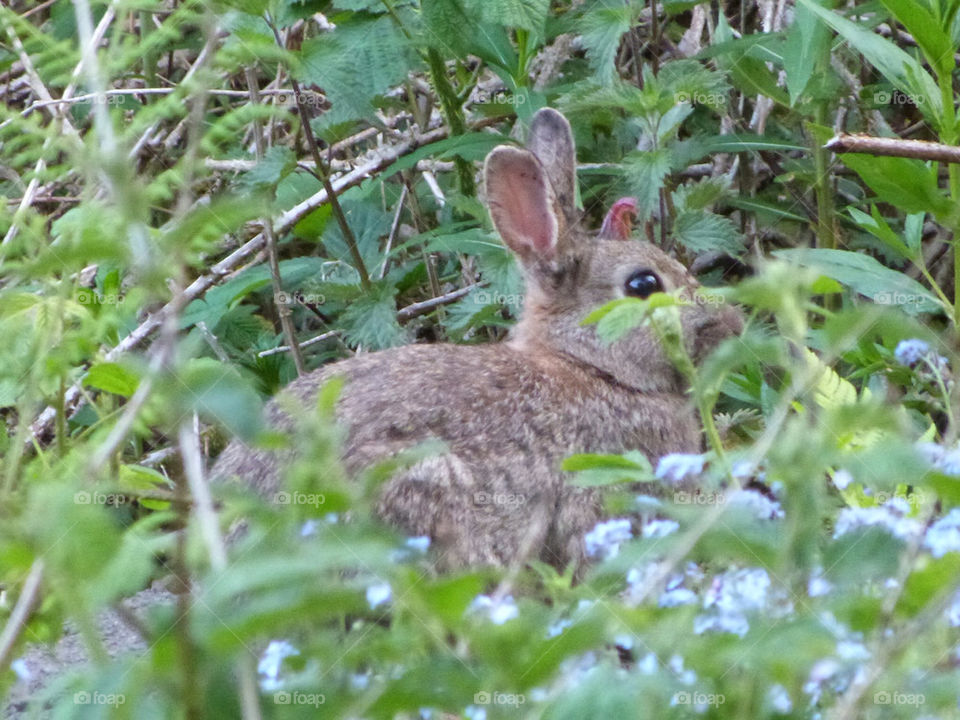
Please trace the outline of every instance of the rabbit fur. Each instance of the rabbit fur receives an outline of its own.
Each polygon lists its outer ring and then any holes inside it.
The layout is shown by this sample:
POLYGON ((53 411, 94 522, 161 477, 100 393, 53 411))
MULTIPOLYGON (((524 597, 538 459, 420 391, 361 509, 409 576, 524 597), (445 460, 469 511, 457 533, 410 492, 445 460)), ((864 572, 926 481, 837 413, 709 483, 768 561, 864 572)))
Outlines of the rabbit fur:
MULTIPOLYGON (((291 430, 290 399, 312 408, 319 388, 334 375, 346 379, 335 413, 347 429, 343 461, 351 473, 431 439, 442 440, 445 450, 398 473, 382 486, 376 511, 383 520, 414 536, 430 536, 439 568, 508 564, 536 558, 561 569, 584 560, 583 537, 602 516, 598 492, 569 485, 560 465, 572 453, 641 451, 653 462, 666 453, 690 453, 702 450, 701 432, 681 375, 672 367, 649 328, 640 327, 608 346, 582 320, 594 308, 625 295, 625 283, 637 270, 653 270, 666 292, 679 288, 694 292, 699 285, 681 264, 650 243, 611 237, 593 237, 580 230, 575 203, 575 147, 569 124, 559 112, 544 108, 533 117, 526 150, 503 144, 488 154, 484 169, 487 200, 494 226, 523 266, 527 291, 522 316, 506 342, 481 346, 413 345, 357 356, 321 368, 294 381, 285 390, 286 402, 274 400, 267 407, 267 423, 281 431, 291 430)), ((214 478, 236 478, 267 496, 280 490, 281 472, 291 453, 254 449, 234 439, 212 469, 214 478)), ((741 316, 734 307, 690 304, 680 310, 685 344, 695 363, 725 338, 741 331, 741 316)))

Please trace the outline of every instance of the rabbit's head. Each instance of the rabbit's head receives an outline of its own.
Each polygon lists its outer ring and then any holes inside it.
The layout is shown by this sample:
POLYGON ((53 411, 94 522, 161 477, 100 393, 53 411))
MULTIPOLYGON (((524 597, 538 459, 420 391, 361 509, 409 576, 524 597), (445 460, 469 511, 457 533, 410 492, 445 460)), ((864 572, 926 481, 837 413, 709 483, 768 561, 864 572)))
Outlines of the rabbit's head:
POLYGON ((631 296, 644 298, 658 291, 682 290, 687 302, 680 311, 686 348, 696 363, 723 339, 742 330, 742 316, 735 307, 697 302, 699 284, 681 264, 650 243, 628 239, 622 228, 622 206, 613 210, 599 236, 589 236, 580 229, 575 204, 575 148, 569 124, 561 114, 551 109, 542 109, 534 116, 526 149, 500 145, 488 155, 485 166, 486 192, 493 224, 523 266, 526 278, 524 313, 509 342, 525 351, 550 356, 558 355, 590 367, 621 384, 643 392, 673 392, 682 388, 682 379, 664 353, 651 329, 642 325, 611 345, 603 344, 593 326, 580 325, 590 311, 614 299, 631 296))

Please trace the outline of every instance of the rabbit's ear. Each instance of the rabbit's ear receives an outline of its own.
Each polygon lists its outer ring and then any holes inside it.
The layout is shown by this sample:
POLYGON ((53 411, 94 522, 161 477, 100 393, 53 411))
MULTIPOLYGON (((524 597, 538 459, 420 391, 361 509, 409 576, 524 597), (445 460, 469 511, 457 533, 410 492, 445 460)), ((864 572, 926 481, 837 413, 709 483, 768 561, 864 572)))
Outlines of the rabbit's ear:
POLYGON ((615 202, 606 215, 598 236, 603 239, 629 240, 632 230, 632 224, 638 213, 638 207, 637 200, 632 197, 624 197, 615 202))
POLYGON ((487 198, 493 223, 506 244, 525 262, 535 259, 552 260, 556 255, 559 230, 555 195, 543 167, 536 157, 528 151, 510 146, 498 146, 487 156, 484 170, 487 198))
POLYGON ((562 114, 551 108, 543 108, 533 116, 527 143, 528 149, 536 155, 545 169, 561 209, 571 225, 576 218, 575 199, 576 177, 576 161, 574 140, 569 123, 562 114))

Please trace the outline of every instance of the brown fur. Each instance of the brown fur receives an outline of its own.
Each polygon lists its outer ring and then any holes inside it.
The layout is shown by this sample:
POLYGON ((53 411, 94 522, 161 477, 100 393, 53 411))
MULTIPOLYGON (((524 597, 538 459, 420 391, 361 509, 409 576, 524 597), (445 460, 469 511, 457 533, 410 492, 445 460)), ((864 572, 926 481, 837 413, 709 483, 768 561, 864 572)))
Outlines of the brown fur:
MULTIPOLYGON (((310 408, 320 385, 337 374, 347 379, 336 413, 348 429, 344 460, 351 473, 431 439, 442 439, 447 451, 402 471, 384 485, 376 510, 381 518, 411 534, 431 536, 441 567, 508 563, 534 556, 560 568, 583 559, 583 536, 601 517, 597 493, 570 487, 559 465, 567 455, 584 452, 619 453, 634 448, 654 461, 665 453, 701 451, 700 429, 680 378, 647 328, 639 328, 609 347, 600 342, 593 327, 579 324, 591 309, 623 295, 624 282, 635 269, 654 269, 667 290, 698 287, 683 266, 652 245, 643 242, 593 239, 578 230, 573 202, 574 174, 573 140, 566 120, 553 110, 541 110, 534 118, 529 145, 536 153, 502 145, 490 154, 485 167, 488 201, 496 228, 524 266, 528 286, 523 316, 507 342, 488 346, 414 345, 352 358, 320 369, 293 382, 284 392, 310 408)), ((235 440, 222 454, 213 471, 215 477, 237 476, 267 496, 279 490, 282 465, 290 458, 250 448, 235 440)), ((690 305, 681 310, 685 341, 695 361, 742 326, 740 315, 734 308, 690 305)), ((267 408, 268 423, 287 431, 295 423, 274 400, 267 408)))

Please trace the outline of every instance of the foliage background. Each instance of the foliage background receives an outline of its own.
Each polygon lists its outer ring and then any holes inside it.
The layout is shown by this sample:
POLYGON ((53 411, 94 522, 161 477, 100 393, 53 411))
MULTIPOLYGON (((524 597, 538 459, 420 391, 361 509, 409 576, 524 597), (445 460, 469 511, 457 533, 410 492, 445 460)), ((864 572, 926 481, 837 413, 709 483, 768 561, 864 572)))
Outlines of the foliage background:
MULTIPOLYGON (((957 717, 960 453, 957 449, 956 239, 960 177, 956 166, 904 157, 829 154, 822 145, 838 131, 957 143, 956 61, 960 38, 957 0, 886 0, 832 7, 817 0, 744 3, 509 0, 121 0, 12 2, 1 7, 0 214, 0 450, 0 683, 21 713, 24 688, 54 716, 219 717, 440 717, 957 717), (714 432, 708 453, 654 468, 637 456, 573 459, 579 482, 611 485, 612 523, 593 536, 597 561, 581 584, 545 566, 435 576, 421 546, 365 520, 381 467, 357 483, 338 464, 332 388, 293 441, 305 452, 284 496, 267 505, 238 490, 213 489, 225 520, 247 517, 248 535, 227 559, 202 463, 232 435, 256 436, 260 403, 302 371, 350 354, 416 341, 489 342, 502 337, 523 305, 519 272, 490 227, 476 184, 480 160, 497 144, 521 137, 532 114, 548 104, 570 117, 579 149, 580 202, 593 227, 620 195, 639 199, 639 234, 673 250, 750 316, 743 340, 725 346, 692 376, 694 398, 714 432), (22 661, 28 645, 56 641, 67 618, 91 661, 40 679, 22 661), (96 623, 108 607, 132 623, 141 640, 135 656, 113 661, 96 623), (156 578, 181 582, 176 602, 134 613, 121 601, 156 578), (669 476, 701 471, 701 495, 669 491, 669 476), (651 498, 623 480, 649 482, 651 498)), ((620 306, 595 317, 610 339, 648 317, 648 307, 620 306)))

